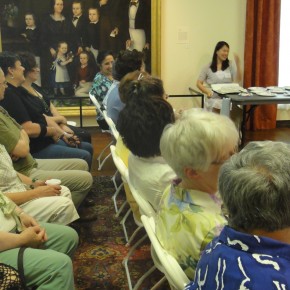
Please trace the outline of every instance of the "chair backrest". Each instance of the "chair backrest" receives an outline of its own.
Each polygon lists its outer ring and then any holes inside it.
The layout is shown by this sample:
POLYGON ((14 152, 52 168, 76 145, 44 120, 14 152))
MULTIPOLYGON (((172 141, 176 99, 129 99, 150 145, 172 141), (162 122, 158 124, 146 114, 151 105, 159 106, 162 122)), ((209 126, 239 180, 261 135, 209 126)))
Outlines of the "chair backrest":
POLYGON ((171 286, 175 289, 183 289, 190 282, 188 278, 174 257, 167 252, 162 246, 159 241, 156 235, 155 228, 155 221, 153 217, 148 217, 142 214, 141 218, 142 222, 151 242, 153 248, 162 266, 162 270, 171 286))
POLYGON ((128 184, 132 194, 135 200, 139 207, 140 212, 142 215, 146 215, 146 216, 155 218, 156 214, 156 212, 150 203, 145 199, 143 197, 138 190, 134 187, 130 181, 130 176, 128 179, 128 184))
POLYGON ((112 119, 107 115, 107 111, 105 110, 103 110, 103 115, 105 120, 109 127, 112 134, 116 140, 119 138, 119 133, 117 129, 116 130, 116 126, 112 119))
POLYGON ((128 169, 121 158, 120 157, 116 152, 116 147, 115 145, 111 145, 110 148, 112 155, 113 160, 115 165, 120 173, 125 182, 128 182, 128 169))
POLYGON ((101 108, 101 104, 99 102, 93 94, 89 93, 89 95, 90 99, 95 106, 98 112, 103 116, 103 112, 101 108))

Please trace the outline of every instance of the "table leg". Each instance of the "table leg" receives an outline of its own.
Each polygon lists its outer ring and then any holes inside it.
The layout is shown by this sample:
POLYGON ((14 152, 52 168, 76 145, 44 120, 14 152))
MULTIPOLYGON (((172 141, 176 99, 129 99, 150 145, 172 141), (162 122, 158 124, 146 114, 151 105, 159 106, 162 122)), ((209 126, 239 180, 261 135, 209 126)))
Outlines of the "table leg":
POLYGON ((243 112, 242 113, 241 132, 241 142, 240 147, 243 148, 245 144, 246 138, 246 129, 247 115, 246 106, 243 105, 242 108, 243 112))

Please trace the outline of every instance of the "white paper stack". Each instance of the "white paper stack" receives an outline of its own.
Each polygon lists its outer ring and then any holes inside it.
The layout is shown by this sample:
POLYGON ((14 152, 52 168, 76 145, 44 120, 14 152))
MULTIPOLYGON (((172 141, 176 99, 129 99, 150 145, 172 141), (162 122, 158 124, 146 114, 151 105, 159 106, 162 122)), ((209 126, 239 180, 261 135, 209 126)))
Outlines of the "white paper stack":
POLYGON ((212 90, 219 94, 237 94, 244 90, 238 83, 225 83, 221 84, 212 84, 211 86, 212 90))

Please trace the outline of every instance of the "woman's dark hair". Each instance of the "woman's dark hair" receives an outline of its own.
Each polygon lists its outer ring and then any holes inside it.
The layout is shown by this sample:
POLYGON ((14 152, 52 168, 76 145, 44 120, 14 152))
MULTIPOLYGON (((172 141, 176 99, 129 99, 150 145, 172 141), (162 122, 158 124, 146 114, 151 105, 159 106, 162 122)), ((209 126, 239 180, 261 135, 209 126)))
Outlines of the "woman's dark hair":
POLYGON ((120 81, 127 73, 132 72, 136 70, 140 70, 141 67, 144 61, 144 57, 143 53, 136 50, 130 51, 131 50, 126 50, 124 51, 120 51, 114 64, 113 71, 113 76, 115 80, 119 80, 120 81))
POLYGON ((33 69, 37 67, 37 65, 34 54, 31 53, 26 51, 22 51, 24 52, 19 52, 17 53, 21 62, 22 66, 25 68, 24 75, 26 78, 27 73, 31 72, 33 69))
POLYGON ((117 128, 123 139, 124 143, 133 154, 140 157, 148 158, 161 155, 159 146, 160 140, 164 127, 168 124, 174 122, 174 114, 172 106, 163 98, 164 92, 162 81, 159 79, 151 77, 146 78, 136 81, 132 81, 128 90, 127 104, 123 110, 121 111, 118 119, 117 128))
POLYGON ((102 63, 105 59, 106 57, 110 55, 113 56, 113 52, 111 51, 101 51, 98 53, 97 60, 97 64, 100 70, 100 68, 102 63))
MULTIPOLYGON (((223 46, 227 46, 225 47, 229 48, 229 44, 227 42, 223 41, 219 41, 216 45, 213 55, 212 60, 210 67, 213 72, 216 72, 217 70, 217 51, 221 49, 223 46)), ((224 70, 228 68, 229 66, 229 62, 228 57, 226 60, 222 62, 222 70, 224 70)))
POLYGON ((28 15, 31 15, 33 17, 36 27, 38 23, 38 21, 37 17, 33 12, 29 11, 24 14, 24 19, 25 21, 25 17, 28 15))
POLYGON ((16 61, 20 61, 20 60, 17 54, 11 52, 5 51, 0 53, 0 67, 1 67, 3 71, 5 76, 8 74, 8 68, 11 67, 11 68, 15 67, 15 65, 16 61))
MULTIPOLYGON (((97 65, 95 59, 94 54, 93 56, 92 52, 84 50, 80 53, 80 55, 83 54, 87 55, 88 61, 88 67, 90 68, 94 68, 96 70, 97 65)), ((80 62, 79 65, 80 66, 81 66, 80 62)))
MULTIPOLYGON (((56 0, 51 0, 50 3, 50 13, 53 14, 54 12, 54 8, 56 0)), ((62 0, 62 1, 64 5, 64 1, 62 0)))

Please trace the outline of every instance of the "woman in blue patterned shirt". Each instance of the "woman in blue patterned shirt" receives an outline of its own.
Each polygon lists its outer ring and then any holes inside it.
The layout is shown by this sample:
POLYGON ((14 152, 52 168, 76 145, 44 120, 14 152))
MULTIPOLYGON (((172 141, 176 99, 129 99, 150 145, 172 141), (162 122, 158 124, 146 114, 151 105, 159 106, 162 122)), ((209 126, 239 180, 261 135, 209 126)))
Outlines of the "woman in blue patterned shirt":
MULTIPOLYGON (((114 58, 111 51, 100 51, 97 57, 97 63, 99 67, 100 70, 96 75, 94 79, 92 87, 90 91, 90 94, 94 95, 98 101, 101 105, 107 93, 113 82, 112 68, 113 66, 114 58)), ((102 116, 98 115, 97 120, 99 124, 102 129, 108 129, 104 120, 102 116)))

